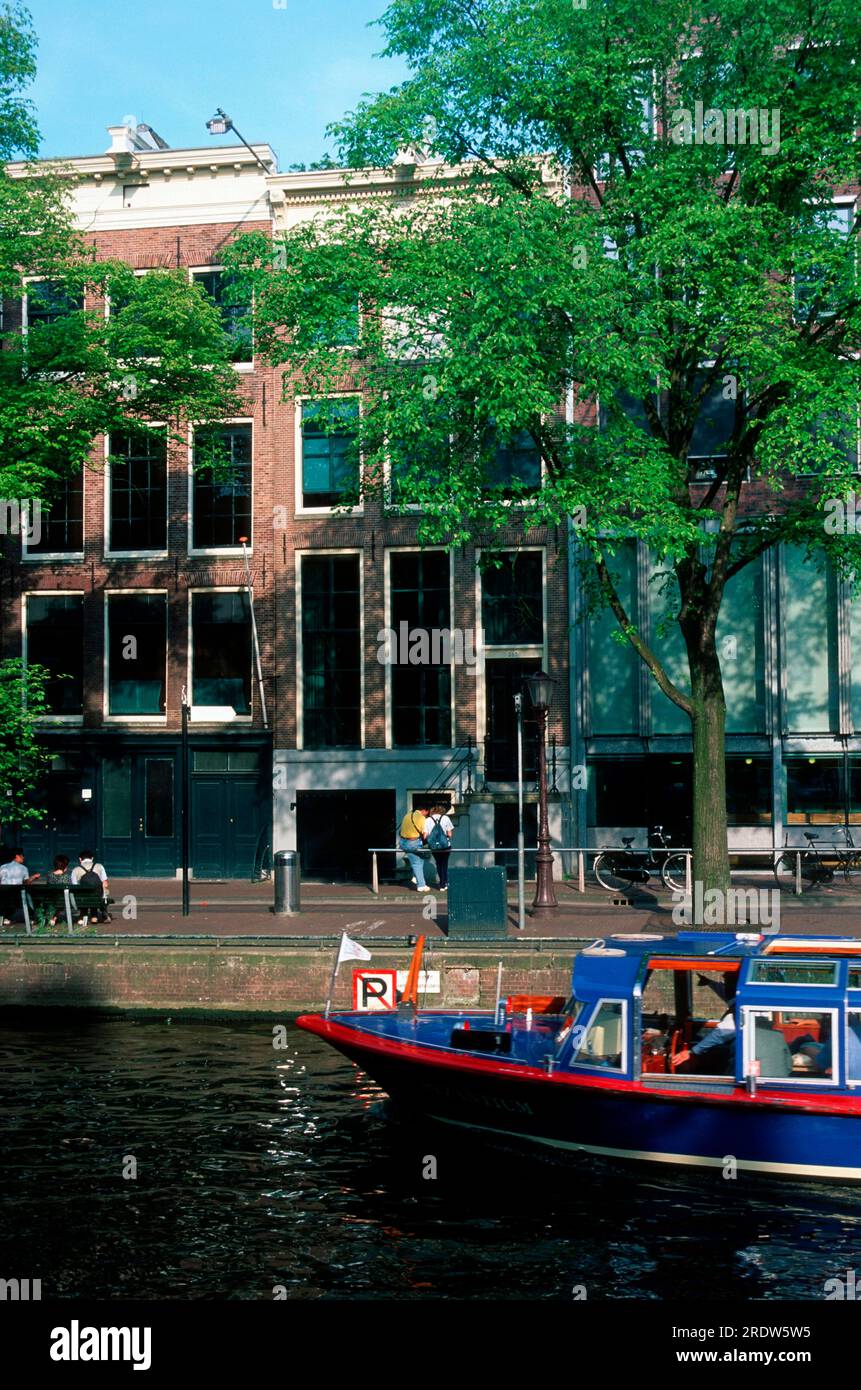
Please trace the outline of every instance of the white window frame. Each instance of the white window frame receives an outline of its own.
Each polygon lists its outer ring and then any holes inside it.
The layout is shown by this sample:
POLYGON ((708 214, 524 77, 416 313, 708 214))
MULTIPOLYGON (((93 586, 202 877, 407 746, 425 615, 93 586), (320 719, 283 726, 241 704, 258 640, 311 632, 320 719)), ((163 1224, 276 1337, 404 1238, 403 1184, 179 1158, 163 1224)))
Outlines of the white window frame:
MULTIPOLYGON (((838 1031, 839 1008, 835 1007, 802 1004, 797 1007, 800 1014, 831 1014, 832 1066, 832 1076, 814 1076, 794 1073, 786 1077, 770 1077, 760 1074, 757 1079, 762 1086, 839 1087, 839 1077, 835 1072, 834 1044, 840 1035, 838 1031)), ((741 1025, 743 1032, 743 1076, 749 1075, 750 1064, 755 1060, 755 1018, 760 1016, 772 1018, 776 1012, 787 1013, 786 1005, 743 1005, 741 1009, 741 1025)), ((845 1039, 841 1039, 841 1067, 845 1066, 844 1053, 845 1039)))
MULTIPOLYGON (((211 593, 248 593, 246 585, 227 585, 199 584, 189 588, 187 592, 188 596, 186 621, 187 627, 187 651, 185 679, 185 686, 188 693, 189 703, 193 708, 193 671, 194 649, 193 618, 193 598, 196 594, 211 593)), ((225 721, 213 721, 223 724, 225 728, 235 724, 251 726, 254 720, 254 705, 255 673, 253 643, 252 639, 249 674, 250 678, 250 712, 246 715, 235 713, 233 718, 225 721)), ((249 594, 249 603, 253 600, 249 594)))
MULTIPOLYGON (((24 591, 21 596, 21 627, 22 657, 24 664, 28 665, 28 619, 27 606, 29 598, 72 597, 79 597, 83 606, 86 591, 82 589, 38 589, 24 591)), ((80 714, 67 715, 47 713, 38 720, 40 725, 53 725, 82 726, 84 719, 83 707, 80 714)), ((85 669, 82 662, 82 705, 85 705, 87 689, 85 669)))
POLYGON ((169 664, 168 660, 169 642, 169 594, 167 588, 136 588, 108 589, 104 591, 103 620, 103 718, 105 723, 113 725, 139 724, 166 725, 169 695, 169 664), (110 601, 115 596, 137 596, 140 595, 163 595, 165 600, 165 713, 156 715, 130 714, 114 715, 110 714, 110 649, 109 645, 110 627, 109 617, 110 601))
MULTIPOLYGON (((302 611, 302 562, 304 557, 320 558, 326 556, 354 556, 358 558, 359 590, 360 697, 360 746, 352 752, 363 751, 366 747, 366 684, 365 633, 366 629, 363 551, 360 547, 306 548, 294 550, 295 608, 296 750, 305 750, 304 737, 304 677, 302 611)), ((310 751, 322 753, 339 750, 316 749, 310 751)))
MULTIPOLYGON (((833 194, 826 203, 810 202, 808 206, 821 210, 847 207, 857 212, 858 196, 849 194, 833 194)), ((793 321, 797 323, 805 321, 798 318, 796 313, 797 305, 796 294, 797 276, 793 269, 791 281, 792 302, 791 300, 793 321)), ((855 266, 856 282, 859 272, 859 260, 856 241, 855 266)), ((850 224, 849 239, 851 239, 851 224, 854 219, 850 218, 850 224)), ((833 314, 827 314, 825 318, 834 318, 833 314)))
POLYGON ((116 550, 111 548, 111 511, 112 467, 110 460, 112 434, 120 434, 134 431, 117 430, 104 435, 103 445, 104 453, 104 496, 103 500, 104 526, 104 559, 163 559, 168 557, 169 550, 170 504, 170 439, 166 422, 154 421, 147 423, 149 429, 163 429, 165 433, 166 455, 165 468, 166 476, 165 515, 165 528, 166 546, 160 549, 116 550))
POLYGON ((190 557, 220 556, 233 557, 242 557, 243 549, 241 544, 233 546, 193 548, 194 524, 194 440, 196 429, 221 428, 229 429, 236 425, 249 426, 251 430, 251 497, 249 533, 247 551, 249 555, 253 554, 254 540, 255 468, 255 433, 253 416, 243 416, 216 422, 213 426, 197 424, 188 426, 187 470, 187 552, 190 557))
POLYGON ((34 565, 46 563, 68 562, 70 563, 85 560, 87 534, 86 521, 86 509, 87 497, 86 482, 87 466, 83 464, 82 472, 82 549, 75 551, 53 552, 35 552, 30 550, 27 544, 26 537, 22 535, 21 559, 23 563, 34 565))
POLYGON ((476 676, 476 731, 479 748, 484 749, 484 734, 479 732, 487 728, 487 689, 486 664, 488 659, 539 659, 542 668, 546 671, 548 662, 548 609, 547 546, 543 545, 507 546, 505 550, 517 555, 527 552, 540 552, 542 559, 542 616, 543 642, 539 644, 487 644, 485 639, 482 574, 479 562, 483 551, 479 547, 475 553, 475 583, 476 645, 478 658, 476 676))
POLYGON ((849 1048, 850 1016, 854 1014, 858 1016, 858 1022, 861 1026, 861 1002, 855 1004, 849 1000, 846 1005, 843 1058, 843 1065, 842 1069, 844 1083, 848 1089, 855 1089, 861 1087, 861 1075, 852 1078, 849 1073, 849 1048))
MULTIPOLYGON (((446 553, 446 547, 441 545, 422 548, 414 545, 395 545, 385 547, 384 572, 384 626, 393 630, 391 569, 391 555, 396 554, 423 554, 429 551, 446 553)), ((391 664, 387 663, 385 669, 385 747, 392 750, 396 747, 393 742, 393 713, 391 664)), ((442 747, 455 748, 455 720, 456 702, 455 698, 456 666, 452 660, 449 664, 450 678, 451 722, 450 743, 442 747)), ((454 614, 454 573, 453 554, 449 550, 448 555, 449 585, 449 627, 451 631, 454 614)), ((414 747, 397 745, 398 752, 408 753, 436 745, 418 745, 414 747)))
POLYGON ((589 1023, 583 1026, 585 1030, 582 1037, 575 1047, 568 1064, 569 1067, 586 1067, 602 1075, 624 1076, 627 1072, 629 1063, 628 1048, 628 1000, 623 997, 604 996, 595 1001, 589 1023), (609 1004, 621 1004, 621 1029, 622 1037, 621 1060, 618 1068, 582 1058, 581 1051, 603 1006, 609 1004))
MULTIPOLYGON (((348 508, 333 506, 307 507, 303 505, 303 483, 304 459, 302 421, 303 407, 305 403, 344 399, 356 399, 359 404, 359 417, 362 417, 362 399, 359 391, 336 391, 322 396, 311 392, 295 396, 294 415, 294 515, 300 517, 343 515, 347 517, 360 517, 364 515, 364 502, 362 498, 357 506, 348 508)), ((358 463, 360 486, 363 484, 364 462, 360 451, 358 463)))
MULTIPOLYGON (((218 264, 191 266, 188 271, 189 282, 193 284, 195 277, 204 274, 219 273, 224 274, 225 266, 218 264)), ((241 374, 247 374, 253 372, 254 368, 253 358, 254 354, 253 336, 252 334, 251 357, 237 361, 231 364, 235 370, 241 374)))

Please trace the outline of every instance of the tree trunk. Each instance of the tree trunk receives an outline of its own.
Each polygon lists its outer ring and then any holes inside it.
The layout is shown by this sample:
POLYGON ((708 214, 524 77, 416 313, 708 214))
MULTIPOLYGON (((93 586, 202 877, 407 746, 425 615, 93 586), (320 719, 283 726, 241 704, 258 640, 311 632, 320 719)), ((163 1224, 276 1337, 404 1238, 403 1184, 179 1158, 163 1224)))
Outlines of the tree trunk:
POLYGON ((692 694, 693 787, 692 878, 695 894, 697 883, 701 884, 703 894, 716 889, 726 894, 730 886, 730 878, 726 823, 725 702, 720 665, 715 638, 700 633, 698 649, 690 655, 692 694))

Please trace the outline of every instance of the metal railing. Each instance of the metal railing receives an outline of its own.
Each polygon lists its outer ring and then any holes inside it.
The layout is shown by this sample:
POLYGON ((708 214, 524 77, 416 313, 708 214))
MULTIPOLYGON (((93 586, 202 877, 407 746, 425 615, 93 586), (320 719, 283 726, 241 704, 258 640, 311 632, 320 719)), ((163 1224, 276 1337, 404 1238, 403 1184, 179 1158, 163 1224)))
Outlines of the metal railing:
MULTIPOLYGON (((690 847, 671 846, 654 848, 651 852, 653 859, 649 861, 649 847, 639 848, 623 845, 603 845, 599 846, 551 846, 552 855, 576 855, 576 888, 579 893, 586 894, 587 858, 592 855, 593 862, 600 854, 632 855, 645 858, 645 867, 653 866, 659 877, 659 859, 661 855, 685 856, 685 894, 690 895, 693 890, 692 867, 693 852, 690 847)), ((730 857, 765 858, 770 861, 767 867, 773 870, 781 858, 795 858, 794 894, 800 896, 803 891, 802 862, 811 854, 807 847, 776 846, 770 849, 741 849, 729 851, 730 857)), ((399 847, 369 847, 368 851, 371 855, 371 892, 379 895, 379 854, 405 855, 399 847)), ((448 852, 452 854, 477 855, 518 854, 517 847, 486 846, 452 847, 448 852)), ((538 847, 526 847, 526 855, 535 854, 538 847)), ((743 872, 743 868, 731 868, 731 872, 743 872)), ((822 845, 820 850, 828 850, 832 846, 822 845)), ((429 856, 434 852, 425 850, 429 856)))

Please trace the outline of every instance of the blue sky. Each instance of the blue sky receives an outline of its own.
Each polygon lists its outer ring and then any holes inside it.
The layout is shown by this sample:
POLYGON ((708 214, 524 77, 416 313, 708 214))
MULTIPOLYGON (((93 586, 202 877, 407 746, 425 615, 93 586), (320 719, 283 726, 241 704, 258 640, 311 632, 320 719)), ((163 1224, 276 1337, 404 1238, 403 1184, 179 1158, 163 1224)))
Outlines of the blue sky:
POLYGON ((282 0, 244 0, 27 0, 39 38, 39 75, 31 90, 42 134, 42 156, 97 154, 108 148, 105 126, 121 123, 128 114, 152 126, 172 147, 225 143, 225 137, 208 137, 204 123, 219 105, 228 112, 247 141, 268 141, 278 153, 280 167, 316 159, 325 151, 324 126, 353 107, 363 93, 384 90, 402 79, 406 72, 399 62, 375 58, 386 42, 382 29, 367 25, 382 14, 387 0, 282 0))

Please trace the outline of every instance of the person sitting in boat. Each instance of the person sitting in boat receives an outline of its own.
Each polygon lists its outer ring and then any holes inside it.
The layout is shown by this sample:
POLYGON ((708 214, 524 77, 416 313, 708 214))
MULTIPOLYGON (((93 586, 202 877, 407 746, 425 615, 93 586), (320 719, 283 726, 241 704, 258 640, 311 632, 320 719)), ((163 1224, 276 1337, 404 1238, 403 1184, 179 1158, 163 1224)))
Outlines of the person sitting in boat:
POLYGON ((709 985, 728 1006, 713 1028, 707 1029, 699 1040, 689 1049, 684 1050, 676 1055, 675 1071, 704 1073, 710 1075, 725 1075, 734 1073, 733 1055, 736 1033, 734 1001, 737 987, 737 975, 728 973, 724 978, 722 988, 712 981, 700 976, 701 983, 709 985))
MULTIPOLYGON (((790 1046, 793 1054, 798 1052, 811 1059, 813 1071, 823 1075, 832 1075, 833 1055, 831 1038, 818 1043, 807 1034, 790 1046)), ((854 1079, 861 1077, 861 1023, 850 1020, 847 1035, 846 1076, 854 1079)))

